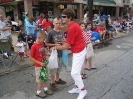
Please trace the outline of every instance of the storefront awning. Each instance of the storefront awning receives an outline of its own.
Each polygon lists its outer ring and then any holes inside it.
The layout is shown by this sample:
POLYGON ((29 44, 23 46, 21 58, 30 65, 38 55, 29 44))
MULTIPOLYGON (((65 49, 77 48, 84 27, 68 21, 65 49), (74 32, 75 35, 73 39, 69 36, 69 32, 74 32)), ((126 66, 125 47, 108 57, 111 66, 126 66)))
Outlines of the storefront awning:
POLYGON ((103 3, 108 4, 115 4, 117 3, 113 0, 93 0, 93 2, 103 3))

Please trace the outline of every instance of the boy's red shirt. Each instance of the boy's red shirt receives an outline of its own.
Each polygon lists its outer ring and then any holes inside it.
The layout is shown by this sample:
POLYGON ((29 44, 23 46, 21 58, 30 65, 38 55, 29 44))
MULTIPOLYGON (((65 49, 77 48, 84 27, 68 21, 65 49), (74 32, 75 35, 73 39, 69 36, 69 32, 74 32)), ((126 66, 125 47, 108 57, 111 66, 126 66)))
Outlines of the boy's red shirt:
POLYGON ((105 29, 103 27, 99 26, 94 30, 97 32, 104 31, 105 29))
MULTIPOLYGON (((31 48, 30 52, 30 56, 37 60, 37 61, 42 62, 43 57, 45 59, 46 59, 46 55, 44 45, 43 43, 40 44, 34 43, 31 48)), ((41 67, 40 64, 34 63, 34 66, 37 67, 41 67)))
POLYGON ((69 26, 68 29, 66 41, 66 43, 70 44, 71 48, 71 51, 74 53, 78 53, 82 51, 85 47, 85 45, 82 34, 82 31, 80 27, 76 22, 72 22, 69 26))

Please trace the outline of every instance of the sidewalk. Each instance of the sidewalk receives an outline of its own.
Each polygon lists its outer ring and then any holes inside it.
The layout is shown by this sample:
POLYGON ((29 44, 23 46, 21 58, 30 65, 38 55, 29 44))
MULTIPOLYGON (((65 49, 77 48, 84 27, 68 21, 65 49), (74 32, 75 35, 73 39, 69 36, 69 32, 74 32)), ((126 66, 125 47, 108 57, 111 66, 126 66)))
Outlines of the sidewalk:
MULTIPOLYGON (((27 66, 31 66, 34 64, 28 59, 30 58, 25 58, 25 61, 23 62, 21 62, 19 56, 18 56, 16 60, 20 63, 20 67, 18 64, 14 63, 7 68, 3 68, 5 67, 0 63, 0 76, 11 72, 14 71, 18 70, 22 68, 29 67, 27 66)), ((126 36, 132 34, 133 32, 131 33, 127 33, 119 32, 118 35, 114 36, 114 38, 112 39, 114 39, 126 36)), ((13 45, 16 45, 17 43, 17 37, 16 33, 14 33, 12 34, 13 40, 13 45)), ((68 51, 68 55, 69 54, 72 52, 68 51)), ((17 51, 17 49, 14 50, 17 51)), ((97 44, 99 44, 98 42, 97 44)), ((8 61, 7 62, 8 64, 8 61)))

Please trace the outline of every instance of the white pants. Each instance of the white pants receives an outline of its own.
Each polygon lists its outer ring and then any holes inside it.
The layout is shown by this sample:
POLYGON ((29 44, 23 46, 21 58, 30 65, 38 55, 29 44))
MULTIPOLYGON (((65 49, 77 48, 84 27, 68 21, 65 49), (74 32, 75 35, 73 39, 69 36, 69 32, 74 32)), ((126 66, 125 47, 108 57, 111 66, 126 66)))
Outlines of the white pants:
POLYGON ((81 70, 85 59, 86 51, 86 47, 85 49, 78 53, 73 53, 72 66, 71 75, 73 78, 75 82, 75 86, 76 84, 80 90, 81 89, 84 88, 84 84, 82 79, 81 76, 81 70))

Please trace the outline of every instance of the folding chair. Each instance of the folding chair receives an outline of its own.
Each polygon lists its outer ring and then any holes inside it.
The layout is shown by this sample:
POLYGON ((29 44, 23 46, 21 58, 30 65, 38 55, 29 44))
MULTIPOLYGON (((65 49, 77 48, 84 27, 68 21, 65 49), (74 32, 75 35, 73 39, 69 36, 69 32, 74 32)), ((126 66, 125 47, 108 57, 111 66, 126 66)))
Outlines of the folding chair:
POLYGON ((0 39, 0 61, 2 65, 6 68, 7 68, 14 62, 18 64, 19 65, 20 65, 18 61, 16 61, 17 55, 18 57, 18 52, 15 52, 13 46, 12 48, 12 44, 10 44, 8 39, 0 39), (7 62, 8 59, 9 62, 7 62))

